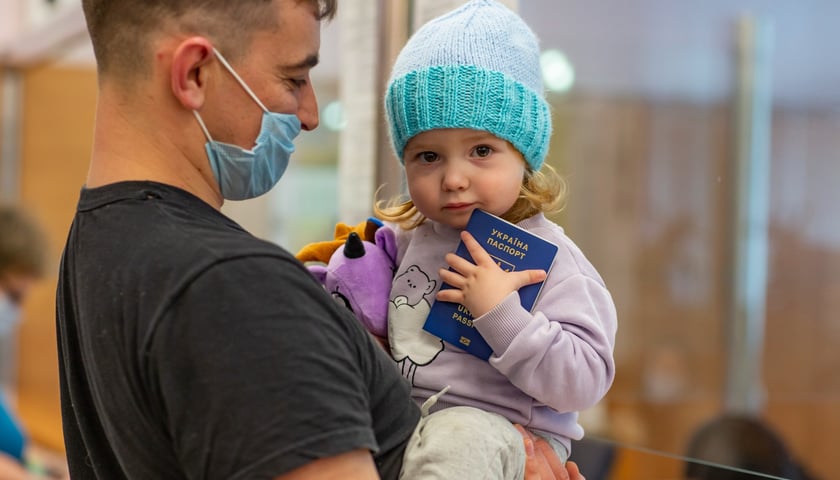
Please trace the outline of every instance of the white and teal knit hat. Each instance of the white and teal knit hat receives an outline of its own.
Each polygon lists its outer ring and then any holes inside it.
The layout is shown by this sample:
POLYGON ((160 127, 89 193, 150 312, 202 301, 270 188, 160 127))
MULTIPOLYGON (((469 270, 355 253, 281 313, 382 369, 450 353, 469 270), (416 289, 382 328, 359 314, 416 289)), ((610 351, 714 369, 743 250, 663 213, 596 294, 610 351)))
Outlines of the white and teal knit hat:
POLYGON ((442 128, 465 128, 487 131, 514 144, 534 170, 540 169, 547 153, 552 127, 549 107, 543 96, 538 41, 533 32, 518 15, 494 0, 472 0, 461 7, 430 21, 415 32, 396 59, 385 96, 385 106, 393 148, 402 163, 405 144, 415 135, 428 130, 442 128))

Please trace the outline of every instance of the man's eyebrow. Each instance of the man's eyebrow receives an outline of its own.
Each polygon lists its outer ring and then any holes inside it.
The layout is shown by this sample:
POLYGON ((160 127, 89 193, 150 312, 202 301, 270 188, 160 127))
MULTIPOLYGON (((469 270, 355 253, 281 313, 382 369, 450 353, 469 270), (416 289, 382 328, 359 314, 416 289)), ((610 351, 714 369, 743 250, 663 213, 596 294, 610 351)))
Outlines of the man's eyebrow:
POLYGON ((280 68, 292 70, 297 70, 309 68, 314 68, 319 62, 319 54, 311 54, 301 61, 297 63, 289 65, 285 65, 280 68))

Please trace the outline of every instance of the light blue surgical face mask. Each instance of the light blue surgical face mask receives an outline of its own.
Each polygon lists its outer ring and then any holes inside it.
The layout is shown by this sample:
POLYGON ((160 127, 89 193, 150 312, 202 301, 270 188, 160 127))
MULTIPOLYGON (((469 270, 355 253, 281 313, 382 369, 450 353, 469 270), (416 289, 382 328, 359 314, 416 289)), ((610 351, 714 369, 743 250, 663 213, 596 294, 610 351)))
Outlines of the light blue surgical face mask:
POLYGON ((16 327, 20 320, 20 307, 12 301, 8 294, 6 294, 0 291, 0 337, 6 336, 16 327))
POLYGON ((238 146, 213 140, 198 111, 193 112, 207 140, 205 149, 223 197, 229 200, 244 200, 260 196, 275 186, 285 172, 294 149, 293 140, 301 132, 301 123, 295 115, 270 112, 256 96, 218 51, 214 48, 214 53, 222 64, 263 111, 261 127, 253 148, 249 150, 238 146))

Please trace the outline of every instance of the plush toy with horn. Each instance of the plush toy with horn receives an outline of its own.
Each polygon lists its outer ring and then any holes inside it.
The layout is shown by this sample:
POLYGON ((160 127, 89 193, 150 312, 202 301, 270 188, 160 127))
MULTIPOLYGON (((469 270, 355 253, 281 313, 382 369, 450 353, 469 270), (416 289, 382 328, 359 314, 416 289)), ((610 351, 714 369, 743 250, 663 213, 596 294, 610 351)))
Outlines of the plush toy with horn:
POLYGON ((296 256, 302 262, 318 261, 324 264, 308 264, 307 268, 321 282, 336 301, 350 309, 367 330, 379 337, 387 337, 387 317, 389 296, 396 264, 396 239, 392 230, 375 219, 369 219, 354 227, 341 223, 336 225, 335 238, 330 241, 312 243, 303 247, 296 256))

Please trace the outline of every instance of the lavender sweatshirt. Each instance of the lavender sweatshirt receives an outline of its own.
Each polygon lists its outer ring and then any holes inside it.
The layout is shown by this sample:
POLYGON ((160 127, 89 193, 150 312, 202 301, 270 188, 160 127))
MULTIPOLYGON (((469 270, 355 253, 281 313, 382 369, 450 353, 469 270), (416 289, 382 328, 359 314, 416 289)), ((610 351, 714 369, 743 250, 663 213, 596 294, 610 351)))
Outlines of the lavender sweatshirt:
POLYGON ((516 291, 492 310, 474 321, 474 325, 494 351, 488 363, 423 331, 422 326, 440 286, 439 269, 448 267, 444 255, 455 250, 459 241, 459 231, 431 221, 409 231, 390 225, 396 231, 398 250, 397 269, 390 297, 389 314, 389 339, 393 356, 411 384, 413 398, 421 403, 448 385, 452 387, 432 410, 459 405, 471 406, 497 413, 532 430, 548 433, 570 450, 570 439, 581 439, 584 431, 577 421, 579 410, 593 406, 606 394, 614 378, 613 348, 617 325, 614 303, 599 274, 560 227, 538 214, 519 223, 521 227, 558 245, 559 251, 532 312, 521 307, 516 291))

